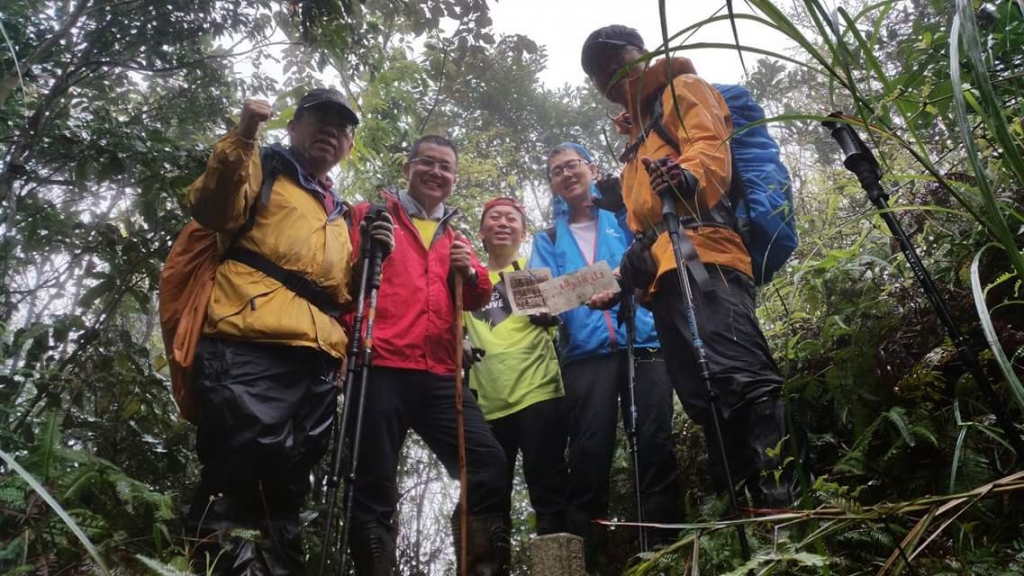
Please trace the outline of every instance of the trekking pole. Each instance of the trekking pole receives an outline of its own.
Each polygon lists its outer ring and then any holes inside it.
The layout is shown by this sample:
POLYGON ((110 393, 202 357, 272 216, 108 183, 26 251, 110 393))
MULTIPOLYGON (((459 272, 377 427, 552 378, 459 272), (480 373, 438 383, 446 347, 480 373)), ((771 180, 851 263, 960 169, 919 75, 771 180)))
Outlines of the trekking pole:
MULTIPOLYGON (((905 258, 957 350, 962 361, 967 367, 977 385, 988 399, 994 416, 1006 435, 1009 443, 1017 453, 1018 460, 1024 456, 1024 444, 1019 431, 1013 423, 983 369, 975 353, 957 326, 946 303, 923 264, 915 248, 899 222, 889 208, 888 202, 889 196, 880 183, 883 172, 874 155, 852 127, 844 122, 824 121, 823 125, 828 129, 845 154, 844 166, 857 177, 862 187, 897 241, 905 258)), ((829 117, 844 118, 843 112, 833 112, 829 117)))
POLYGON ((468 572, 468 499, 467 486, 468 478, 466 456, 466 445, 463 403, 463 349, 462 345, 463 337, 463 278, 457 271, 454 276, 454 316, 456 333, 455 337, 456 357, 455 391, 458 463, 460 489, 459 487, 460 528, 459 557, 458 562, 460 576, 466 576, 468 572))
MULTIPOLYGON (((387 254, 367 235, 363 240, 361 257, 363 261, 357 305, 353 321, 344 391, 343 406, 336 418, 332 441, 332 453, 330 467, 328 471, 327 514, 321 545, 319 576, 325 576, 335 521, 335 512, 339 486, 344 483, 342 502, 341 529, 337 545, 339 549, 339 567, 336 574, 346 574, 348 552, 347 545, 353 498, 353 487, 358 459, 364 408, 364 394, 372 362, 372 336, 383 261, 387 254), (348 447, 348 458, 344 458, 346 443, 348 447), (354 410, 354 425, 349 423, 354 410), (355 382, 358 377, 360 381, 357 391, 355 382), (368 299, 369 310, 363 311, 368 299), (363 335, 364 320, 366 325, 365 339, 363 335)), ((381 216, 382 209, 365 217, 366 229, 381 216)))
POLYGON ((648 546, 646 527, 643 525, 644 521, 640 480, 640 464, 638 452, 637 431, 637 420, 638 412, 635 394, 636 372, 636 361, 635 350, 636 328, 635 318, 636 310, 631 288, 630 293, 623 295, 620 305, 620 315, 624 312, 628 314, 626 326, 627 333, 628 389, 628 425, 626 431, 632 454, 633 460, 636 513, 639 526, 639 546, 641 552, 647 552, 648 546))
MULTIPOLYGON (((719 412, 719 396, 712 384, 708 364, 706 350, 699 334, 694 307, 693 296, 689 279, 686 270, 686 262, 681 246, 679 217, 676 211, 674 190, 668 186, 660 193, 662 204, 662 215, 673 249, 676 265, 677 277, 683 293, 686 319, 692 338, 692 345, 696 355, 700 377, 705 386, 710 405, 715 443, 721 459, 722 468, 728 487, 728 492, 732 514, 737 517, 739 512, 738 500, 729 466, 721 428, 719 412)), ((744 526, 740 523, 736 528, 742 556, 745 561, 749 561, 751 557, 749 544, 744 526)))

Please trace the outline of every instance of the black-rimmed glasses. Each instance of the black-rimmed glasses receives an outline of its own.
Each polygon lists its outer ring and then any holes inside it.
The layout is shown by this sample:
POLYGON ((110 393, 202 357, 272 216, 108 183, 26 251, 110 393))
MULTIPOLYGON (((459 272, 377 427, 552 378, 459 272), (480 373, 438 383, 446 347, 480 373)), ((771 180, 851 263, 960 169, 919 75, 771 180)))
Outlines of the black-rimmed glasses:
POLYGON ((429 157, 424 156, 415 158, 409 160, 410 163, 418 164, 428 170, 432 170, 436 167, 441 172, 447 174, 454 175, 457 169, 455 165, 449 162, 439 161, 429 157))
POLYGON ((576 172, 583 165, 589 165, 589 162, 583 159, 573 159, 562 163, 554 167, 549 170, 549 178, 552 179, 560 178, 565 172, 576 172))

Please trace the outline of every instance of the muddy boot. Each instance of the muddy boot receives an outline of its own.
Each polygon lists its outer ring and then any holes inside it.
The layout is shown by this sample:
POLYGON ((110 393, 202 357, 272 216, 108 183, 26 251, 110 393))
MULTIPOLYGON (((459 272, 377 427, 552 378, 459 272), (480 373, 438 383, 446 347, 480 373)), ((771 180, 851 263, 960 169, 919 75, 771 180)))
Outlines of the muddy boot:
POLYGON ((786 436, 785 405, 782 399, 775 397, 759 399, 745 411, 747 449, 753 464, 753 469, 748 478, 748 488, 755 507, 768 509, 791 508, 794 502, 795 482, 794 465, 785 463, 786 456, 789 452, 789 440, 786 436))
MULTIPOLYGON (((471 576, 508 576, 510 572, 510 561, 511 557, 509 528, 502 514, 468 517, 467 542, 467 554, 468 568, 467 573, 471 576)), ((457 509, 451 520, 455 552, 459 573, 461 573, 461 523, 457 509)))
POLYGON ((349 535, 349 547, 355 571, 356 576, 395 576, 395 545, 391 530, 387 526, 377 523, 370 523, 353 527, 349 535))

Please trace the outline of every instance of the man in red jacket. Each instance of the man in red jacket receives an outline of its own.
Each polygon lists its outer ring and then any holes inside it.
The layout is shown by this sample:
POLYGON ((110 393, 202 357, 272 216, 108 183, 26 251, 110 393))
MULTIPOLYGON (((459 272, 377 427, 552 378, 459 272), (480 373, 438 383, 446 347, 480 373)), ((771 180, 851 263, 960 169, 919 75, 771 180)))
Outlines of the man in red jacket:
MULTIPOLYGON (((365 396, 364 425, 354 487, 350 546, 357 576, 391 576, 395 571, 394 550, 397 495, 396 474, 400 451, 409 428, 413 429, 439 458, 451 476, 456 478, 458 461, 454 379, 456 370, 453 289, 455 273, 463 278, 463 304, 467 311, 478 310, 490 301, 492 288, 487 269, 480 264, 467 240, 453 231, 449 225, 457 211, 443 206, 457 179, 458 157, 454 144, 441 136, 424 136, 413 145, 403 169, 409 189, 394 196, 387 194, 386 209, 395 223, 395 249, 383 265, 373 338, 373 363, 365 396)), ((472 395, 467 392, 464 403, 469 516, 467 553, 469 573, 482 576, 508 574, 509 536, 503 519, 507 463, 503 452, 472 395)), ((371 208, 369 202, 354 207, 352 222, 360 222, 371 208)), ((458 546, 458 512, 452 517, 458 546)), ((353 254, 359 254, 357 234, 353 254)))

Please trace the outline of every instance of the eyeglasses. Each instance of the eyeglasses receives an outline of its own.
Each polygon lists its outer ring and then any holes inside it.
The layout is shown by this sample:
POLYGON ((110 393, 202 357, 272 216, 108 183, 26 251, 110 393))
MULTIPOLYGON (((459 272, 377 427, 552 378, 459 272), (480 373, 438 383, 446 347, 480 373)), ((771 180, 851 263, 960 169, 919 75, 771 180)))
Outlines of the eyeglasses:
POLYGON ((418 164, 428 171, 432 170, 436 167, 439 171, 445 174, 454 175, 457 169, 455 165, 448 162, 438 161, 432 158, 424 156, 411 159, 408 162, 418 164))
POLYGON ((575 172, 583 165, 589 165, 589 162, 582 159, 572 159, 550 169, 549 170, 549 179, 553 179, 560 178, 566 171, 575 172))

